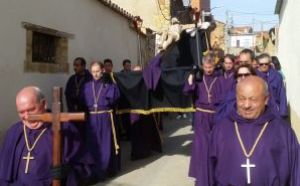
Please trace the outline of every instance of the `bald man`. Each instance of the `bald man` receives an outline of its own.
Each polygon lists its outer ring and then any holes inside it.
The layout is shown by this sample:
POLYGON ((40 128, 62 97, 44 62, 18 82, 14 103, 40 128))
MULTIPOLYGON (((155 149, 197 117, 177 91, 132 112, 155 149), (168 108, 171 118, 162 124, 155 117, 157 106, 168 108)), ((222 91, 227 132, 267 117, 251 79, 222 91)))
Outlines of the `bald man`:
POLYGON ((237 108, 226 118, 217 123, 213 131, 211 141, 211 147, 209 155, 210 164, 210 183, 206 185, 223 186, 234 185, 239 186, 250 185, 261 186, 259 185, 270 186, 294 186, 299 185, 296 177, 299 177, 298 170, 299 163, 298 158, 298 153, 299 147, 297 139, 292 128, 282 119, 275 114, 273 110, 267 107, 269 96, 268 88, 264 80, 256 76, 250 76, 241 81, 237 84, 236 93, 237 108))
MULTIPOLYGON (((45 112, 46 104, 45 96, 38 87, 30 86, 20 90, 16 97, 16 104, 17 110, 20 120, 11 126, 8 130, 0 151, 0 185, 3 186, 7 185, 38 186, 42 185, 44 186, 51 185, 51 182, 54 175, 54 170, 64 170, 62 169, 51 169, 52 161, 52 138, 51 123, 33 122, 28 121, 29 114, 41 114, 45 112)), ((80 181, 89 175, 83 170, 88 167, 88 160, 82 159, 85 156, 77 157, 78 154, 83 152, 79 138, 79 135, 76 129, 72 124, 67 123, 62 125, 63 143, 63 163, 65 166, 71 168, 66 172, 66 175, 62 175, 60 171, 56 172, 61 178, 63 185, 81 185, 80 181)))

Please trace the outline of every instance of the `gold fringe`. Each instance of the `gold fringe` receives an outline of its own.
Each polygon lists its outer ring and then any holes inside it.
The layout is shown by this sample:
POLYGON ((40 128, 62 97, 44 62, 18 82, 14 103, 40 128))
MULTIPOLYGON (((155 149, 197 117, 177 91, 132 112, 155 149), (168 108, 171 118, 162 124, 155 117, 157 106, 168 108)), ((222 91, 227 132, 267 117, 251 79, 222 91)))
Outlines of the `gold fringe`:
POLYGON ((119 146, 117 142, 117 140, 115 126, 113 115, 113 110, 102 110, 100 111, 93 111, 89 113, 92 114, 98 114, 109 113, 110 115, 111 122, 112 128, 113 139, 115 150, 115 154, 118 155, 118 151, 120 147, 119 146))
POLYGON ((110 113, 114 110, 102 110, 98 111, 91 111, 88 113, 93 114, 101 114, 106 113, 110 113))
POLYGON ((170 107, 166 107, 164 108, 155 108, 147 110, 139 109, 126 109, 116 110, 116 114, 132 113, 148 115, 153 113, 160 112, 195 112, 195 108, 191 107, 185 108, 178 108, 170 107))

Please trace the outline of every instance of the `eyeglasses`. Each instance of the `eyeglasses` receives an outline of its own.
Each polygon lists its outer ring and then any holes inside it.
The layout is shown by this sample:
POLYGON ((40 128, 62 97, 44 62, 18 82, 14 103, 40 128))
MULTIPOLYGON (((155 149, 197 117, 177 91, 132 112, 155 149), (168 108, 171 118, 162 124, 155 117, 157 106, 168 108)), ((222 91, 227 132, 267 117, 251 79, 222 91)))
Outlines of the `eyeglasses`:
POLYGON ((237 76, 238 78, 243 77, 247 77, 251 75, 250 73, 239 73, 241 74, 237 74, 237 76))
POLYGON ((269 66, 269 63, 259 63, 259 66, 269 66))

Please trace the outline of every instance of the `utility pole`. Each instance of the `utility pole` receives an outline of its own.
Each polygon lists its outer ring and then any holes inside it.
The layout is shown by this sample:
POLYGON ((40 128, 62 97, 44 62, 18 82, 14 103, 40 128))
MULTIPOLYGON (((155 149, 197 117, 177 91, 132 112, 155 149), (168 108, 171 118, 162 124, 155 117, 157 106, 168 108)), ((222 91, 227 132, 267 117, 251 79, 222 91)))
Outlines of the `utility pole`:
MULTIPOLYGON (((256 44, 256 38, 254 35, 252 38, 252 45, 255 52, 256 44)), ((254 33, 255 24, 255 20, 253 17, 252 22, 252 27, 254 33)))
POLYGON ((229 48, 230 46, 229 41, 229 37, 228 33, 229 29, 229 12, 230 11, 226 10, 226 18, 225 29, 224 33, 225 31, 224 35, 225 33, 225 41, 226 53, 229 53, 229 48))
POLYGON ((264 46, 265 48, 264 44, 263 35, 264 26, 264 22, 262 20, 261 22, 261 44, 262 42, 261 46, 262 44, 262 49, 263 51, 262 52, 266 51, 265 50, 264 46))

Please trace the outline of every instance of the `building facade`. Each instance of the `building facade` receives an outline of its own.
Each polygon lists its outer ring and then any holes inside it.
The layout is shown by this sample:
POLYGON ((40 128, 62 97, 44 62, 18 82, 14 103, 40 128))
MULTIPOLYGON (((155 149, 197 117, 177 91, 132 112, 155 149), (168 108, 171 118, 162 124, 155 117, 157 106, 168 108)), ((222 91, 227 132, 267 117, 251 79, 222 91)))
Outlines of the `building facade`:
POLYGON ((253 31, 252 27, 247 26, 245 27, 234 27, 229 30, 229 40, 228 53, 237 54, 242 50, 242 49, 247 48, 254 50, 255 48, 256 40, 256 36, 254 32, 253 31))
POLYGON ((112 0, 110 1, 122 7, 132 14, 140 16, 143 20, 143 25, 144 27, 148 27, 155 31, 160 31, 168 28, 170 17, 170 0, 157 0, 153 1, 145 0, 144 1, 138 0, 112 0))
POLYGON ((300 46, 300 40, 299 36, 300 30, 300 22, 298 21, 300 5, 300 1, 291 1, 277 0, 276 8, 275 9, 275 13, 279 15, 280 21, 278 31, 277 54, 282 66, 282 70, 285 76, 287 95, 289 103, 290 108, 291 120, 293 126, 296 131, 297 135, 300 136, 300 96, 299 98, 300 86, 299 82, 300 80, 300 72, 299 74, 300 64, 299 62, 300 56, 299 50, 300 46))
MULTIPOLYGON (((73 72, 72 68, 73 59, 79 56, 84 57, 88 63, 93 60, 102 60, 106 58, 111 58, 114 63, 114 70, 117 71, 121 69, 123 59, 128 58, 135 64, 138 60, 137 39, 137 32, 130 26, 134 15, 127 12, 114 4, 108 4, 104 1, 99 0, 81 1, 75 0, 53 1, 42 0, 38 1, 31 0, 23 1, 18 1, 2 0, 0 3, 0 20, 1 24, 0 35, 0 41, 2 44, 0 47, 0 83, 3 88, 1 89, 0 98, 1 105, 5 106, 0 111, 1 118, 0 119, 0 137, 10 124, 18 119, 15 106, 15 96, 18 90, 25 86, 32 85, 39 86, 45 92, 49 102, 51 103, 51 92, 53 86, 59 86, 64 87, 68 78, 73 72)), ((145 37, 141 36, 142 48, 145 48, 145 37)))

